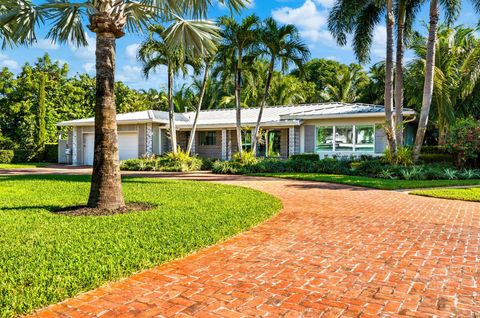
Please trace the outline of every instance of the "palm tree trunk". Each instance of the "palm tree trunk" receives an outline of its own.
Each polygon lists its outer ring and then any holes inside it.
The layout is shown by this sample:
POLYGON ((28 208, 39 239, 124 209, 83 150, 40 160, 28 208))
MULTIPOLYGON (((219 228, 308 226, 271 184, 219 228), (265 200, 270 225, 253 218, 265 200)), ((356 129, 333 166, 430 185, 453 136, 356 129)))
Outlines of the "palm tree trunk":
POLYGON ((112 210, 124 207, 125 204, 122 192, 120 171, 119 166, 119 157, 117 133, 116 110, 114 88, 115 54, 115 37, 111 34, 103 34, 97 33, 96 42, 96 94, 95 117, 95 137, 93 169, 91 183, 91 188, 88 203, 88 207, 112 210))
POLYGON ((438 0, 430 0, 430 18, 429 33, 427 45, 426 65, 424 86, 423 93, 422 105, 418 127, 414 147, 413 156, 414 162, 418 161, 423 143, 427 127, 433 92, 434 69, 435 65, 435 48, 437 33, 437 28, 439 16, 439 9, 438 0))
POLYGON ((396 156, 396 139, 395 126, 393 123, 393 32, 394 20, 393 5, 392 0, 387 0, 387 14, 386 29, 387 33, 386 54, 386 61, 385 65, 386 69, 385 74, 385 103, 386 129, 386 133, 389 145, 389 149, 393 158, 397 157, 396 156))
POLYGON ((192 129, 189 139, 187 147, 187 154, 190 154, 195 138, 196 131, 199 114, 201 109, 209 77, 210 63, 207 62, 205 66, 203 83, 202 86, 200 94, 196 112, 192 129))
POLYGON ((403 124, 403 109, 404 91, 403 76, 404 46, 404 35, 406 12, 406 0, 399 0, 398 4, 397 23, 397 36, 396 59, 395 82, 395 103, 396 135, 396 143, 398 147, 403 146, 403 131, 404 133, 403 124))
POLYGON ((272 77, 273 73, 273 69, 274 65, 275 57, 272 57, 270 64, 266 82, 264 96, 263 96, 255 128, 252 138, 253 145, 252 146, 252 151, 256 156, 256 152, 258 143, 258 136, 260 128, 260 125, 263 113, 264 107, 268 98, 269 90, 272 77))
POLYGON ((172 68, 168 68, 168 92, 169 114, 169 120, 170 134, 172 151, 173 153, 177 153, 177 143, 175 121, 175 111, 173 99, 173 73, 171 69, 172 68))
POLYGON ((242 145, 242 141, 241 118, 241 62, 241 52, 239 52, 239 54, 236 71, 235 76, 235 91, 236 113, 236 131, 237 141, 238 153, 242 154, 243 149, 242 145))

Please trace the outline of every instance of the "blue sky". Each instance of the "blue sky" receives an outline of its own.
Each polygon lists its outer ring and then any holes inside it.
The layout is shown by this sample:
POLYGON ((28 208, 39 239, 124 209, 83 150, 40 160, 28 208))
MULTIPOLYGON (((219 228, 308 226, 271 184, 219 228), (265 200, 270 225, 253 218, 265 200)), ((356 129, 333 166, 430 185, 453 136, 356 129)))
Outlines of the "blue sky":
MULTIPOLYGON (((330 58, 345 63, 356 62, 349 46, 343 47, 338 47, 327 30, 327 23, 328 11, 335 0, 253 0, 252 4, 237 18, 254 13, 263 18, 271 16, 281 23, 295 24, 299 29, 304 40, 310 47, 312 58, 330 58)), ((93 34, 88 32, 90 46, 78 48, 67 45, 52 44, 49 40, 41 39, 34 45, 28 48, 22 47, 0 51, 0 67, 8 67, 16 73, 25 62, 33 62, 47 51, 55 61, 68 62, 71 76, 77 73, 88 73, 94 76, 94 47, 95 39, 93 34)), ((144 34, 130 34, 117 41, 117 79, 136 89, 161 88, 165 86, 166 77, 165 70, 160 69, 147 80, 142 77, 140 64, 135 60, 136 49, 145 36, 144 34)), ((372 47, 371 62, 375 63, 383 59, 385 48, 385 27, 381 24, 375 31, 374 41, 372 47)), ((478 23, 480 15, 476 15, 468 1, 464 1, 463 8, 457 23, 474 26, 478 23)), ((416 27, 419 31, 424 32, 422 21, 428 22, 428 1, 418 17, 416 27)), ((226 9, 216 4, 210 11, 209 18, 215 18, 229 13, 226 9)), ((38 32, 41 36, 48 31, 42 27, 38 32)), ((407 60, 412 56, 407 52, 406 56, 407 60)))

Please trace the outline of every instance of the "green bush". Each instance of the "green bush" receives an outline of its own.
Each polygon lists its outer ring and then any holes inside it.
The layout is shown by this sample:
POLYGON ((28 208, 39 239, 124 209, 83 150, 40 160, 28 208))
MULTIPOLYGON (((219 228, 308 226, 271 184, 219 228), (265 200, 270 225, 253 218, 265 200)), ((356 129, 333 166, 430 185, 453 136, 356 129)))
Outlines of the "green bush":
POLYGON ((14 151, 12 150, 0 150, 0 164, 7 164, 12 163, 12 161, 14 157, 14 151))
POLYGON ((472 118, 458 120, 452 127, 448 138, 447 149, 455 156, 455 160, 457 167, 462 168, 468 166, 480 166, 480 161, 479 157, 480 151, 480 122, 472 118))
POLYGON ((432 163, 437 163, 441 162, 442 163, 453 163, 455 162, 455 158, 452 154, 444 153, 423 153, 425 154, 421 154, 419 160, 423 163, 427 164, 432 163))
POLYGON ((57 163, 58 161, 58 143, 46 143, 45 145, 44 156, 44 160, 47 162, 57 163))
POLYGON ((447 154, 449 153, 448 149, 444 146, 422 146, 421 151, 422 154, 447 154))
POLYGON ((366 160, 353 162, 350 165, 354 174, 356 175, 369 176, 378 176, 382 171, 386 169, 386 165, 382 163, 379 159, 368 159, 370 160, 366 160))
POLYGON ((177 154, 169 153, 162 157, 155 157, 155 156, 136 159, 130 159, 122 161, 120 166, 121 170, 136 171, 160 171, 177 172, 196 171, 202 169, 203 162, 200 158, 188 155, 184 152, 178 152, 177 154))
POLYGON ((406 167, 413 165, 413 153, 411 148, 409 147, 401 147, 397 149, 397 154, 395 158, 394 159, 388 148, 385 150, 384 155, 382 159, 385 163, 388 163, 394 165, 400 165, 406 167))
POLYGON ((33 150, 27 149, 17 149, 19 150, 14 150, 14 156, 12 160, 12 163, 22 163, 34 161, 41 161, 38 155, 33 150))
POLYGON ((241 163, 233 161, 218 161, 213 163, 213 166, 212 170, 214 173, 225 174, 240 174, 245 173, 245 171, 244 167, 241 163))
POLYGON ((258 162, 258 160, 255 156, 253 152, 249 151, 244 151, 241 153, 235 153, 233 156, 233 160, 234 162, 238 162, 244 165, 249 165, 254 164, 258 162))
POLYGON ((306 153, 304 154, 295 154, 290 156, 290 159, 293 160, 297 160, 314 161, 319 161, 320 159, 318 154, 310 153, 306 153))

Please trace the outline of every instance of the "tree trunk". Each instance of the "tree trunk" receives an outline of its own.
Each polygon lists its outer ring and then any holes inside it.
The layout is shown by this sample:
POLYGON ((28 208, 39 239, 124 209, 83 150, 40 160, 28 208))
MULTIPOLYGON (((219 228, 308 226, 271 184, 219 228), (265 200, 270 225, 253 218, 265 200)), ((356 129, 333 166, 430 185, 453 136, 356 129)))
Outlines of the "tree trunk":
POLYGON ((198 119, 206 89, 209 76, 210 65, 211 64, 207 62, 205 66, 203 83, 202 86, 200 94, 199 99, 192 129, 189 139, 187 147, 187 154, 190 154, 193 144, 195 137, 198 119))
POLYGON ((45 148, 46 134, 46 124, 45 120, 46 114, 46 74, 42 72, 40 76, 39 89, 39 95, 37 119, 37 124, 36 147, 35 151, 37 155, 43 152, 45 148))
POLYGON ((387 39, 386 47, 385 80, 385 103, 386 129, 386 133, 392 158, 396 158, 396 137, 395 126, 393 122, 393 32, 394 20, 393 5, 392 0, 387 0, 387 15, 386 19, 387 39))
POLYGON ((108 34, 97 33, 96 40, 96 94, 95 117, 95 139, 93 169, 90 194, 88 202, 88 207, 112 210, 124 207, 125 203, 122 193, 117 134, 116 110, 114 88, 115 54, 115 38, 113 34, 108 34))
POLYGON ((237 140, 238 154, 242 154, 243 150, 242 141, 241 115, 241 62, 242 64, 241 57, 241 50, 238 54, 238 58, 236 71, 235 76, 235 91, 236 113, 236 132, 237 140))
POLYGON ((404 50, 405 49, 404 44, 404 35, 406 12, 406 0, 399 0, 398 4, 397 23, 397 38, 396 59, 395 82, 395 110, 396 128, 396 143, 398 147, 402 147, 404 143, 403 138, 404 129, 403 128, 403 112, 404 90, 403 78, 404 76, 403 72, 404 50))
POLYGON ((258 136, 260 128, 260 125, 263 113, 264 107, 266 103, 268 97, 271 80, 273 72, 275 57, 272 57, 270 64, 265 87, 264 96, 263 96, 256 124, 253 136, 252 135, 252 139, 253 144, 252 147, 252 151, 256 156, 256 152, 258 143, 258 136))
POLYGON ((438 0, 430 0, 430 18, 429 33, 427 45, 425 77, 421 112, 414 146, 413 156, 414 162, 418 161, 424 140, 425 134, 427 128, 430 109, 432 100, 435 60, 435 48, 437 33, 437 28, 439 16, 439 11, 438 0))
POLYGON ((175 112, 173 98, 173 74, 172 70, 168 67, 168 92, 169 114, 169 123, 170 133, 172 152, 176 154, 177 152, 177 144, 175 120, 175 112))

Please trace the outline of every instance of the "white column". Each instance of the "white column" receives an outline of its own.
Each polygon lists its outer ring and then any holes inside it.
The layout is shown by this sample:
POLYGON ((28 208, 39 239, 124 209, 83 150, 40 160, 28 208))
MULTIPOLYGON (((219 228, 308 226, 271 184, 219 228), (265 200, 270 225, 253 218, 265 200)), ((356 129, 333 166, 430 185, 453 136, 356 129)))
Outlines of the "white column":
POLYGON ((231 160, 232 156, 232 138, 231 140, 232 135, 231 131, 227 131, 227 160, 231 160))
POLYGON ((221 148, 222 146, 221 159, 223 160, 227 160, 227 131, 226 129, 222 129, 222 133, 221 148))
POLYGON ((304 153, 305 151, 305 128, 302 124, 302 126, 300 126, 300 153, 304 153))
POLYGON ((77 147, 77 134, 78 128, 76 127, 73 128, 72 137, 72 147, 71 151, 72 161, 72 165, 78 165, 78 160, 77 156, 78 152, 77 147))
POLYGON ((295 129, 294 127, 290 127, 289 130, 289 156, 295 154, 295 129))
POLYGON ((158 140, 159 144, 158 145, 158 154, 161 155, 163 154, 163 143, 162 130, 160 127, 158 131, 158 137, 159 135, 158 140))
POLYGON ((146 126, 146 154, 150 156, 151 155, 153 154, 153 130, 152 123, 147 123, 146 126))

